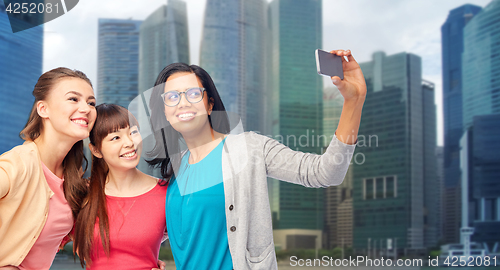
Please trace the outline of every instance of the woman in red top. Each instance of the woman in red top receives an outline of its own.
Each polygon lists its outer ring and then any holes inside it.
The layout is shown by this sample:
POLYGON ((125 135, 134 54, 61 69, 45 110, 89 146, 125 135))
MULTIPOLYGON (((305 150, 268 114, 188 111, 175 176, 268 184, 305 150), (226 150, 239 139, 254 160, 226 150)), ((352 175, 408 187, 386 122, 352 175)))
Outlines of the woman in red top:
POLYGON ((79 255, 82 266, 86 264, 86 269, 96 270, 103 269, 140 269, 147 270, 157 268, 159 249, 166 230, 165 215, 165 199, 167 186, 157 179, 140 172, 136 167, 138 165, 142 148, 142 141, 136 120, 123 106, 103 104, 96 107, 98 117, 94 127, 90 133, 90 148, 93 155, 88 197, 86 199, 75 226, 75 236, 74 245, 79 255))

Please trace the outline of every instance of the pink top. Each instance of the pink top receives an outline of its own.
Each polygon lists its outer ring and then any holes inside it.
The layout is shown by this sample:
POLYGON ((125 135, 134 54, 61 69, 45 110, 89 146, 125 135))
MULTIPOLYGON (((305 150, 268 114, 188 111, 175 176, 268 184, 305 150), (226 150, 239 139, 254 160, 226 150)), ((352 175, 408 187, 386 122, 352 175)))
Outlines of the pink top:
POLYGON ((98 222, 96 222, 92 252, 92 263, 86 270, 117 269, 123 270, 132 269, 136 270, 139 269, 150 270, 157 267, 160 245, 166 229, 165 204, 167 186, 156 185, 153 189, 141 195, 132 197, 122 197, 106 196, 110 230, 110 249, 109 258, 105 254, 99 234, 98 222))
POLYGON ((60 245, 63 239, 71 230, 73 226, 73 218, 71 209, 64 196, 63 187, 64 180, 58 177, 53 173, 42 163, 43 171, 47 182, 51 190, 55 193, 49 200, 49 210, 46 222, 38 238, 29 252, 23 261, 18 267, 21 269, 49 269, 54 259, 60 245))

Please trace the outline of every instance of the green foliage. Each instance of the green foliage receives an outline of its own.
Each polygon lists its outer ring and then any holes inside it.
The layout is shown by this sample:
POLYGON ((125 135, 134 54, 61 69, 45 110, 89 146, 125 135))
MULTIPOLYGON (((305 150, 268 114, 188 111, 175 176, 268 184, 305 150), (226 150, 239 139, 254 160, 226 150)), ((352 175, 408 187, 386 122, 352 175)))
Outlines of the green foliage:
POLYGON ((173 255, 169 246, 161 246, 159 253, 159 260, 166 261, 173 261, 173 255))
POLYGON ((432 250, 429 252, 429 256, 432 258, 436 258, 435 257, 440 255, 441 254, 441 250, 432 250))

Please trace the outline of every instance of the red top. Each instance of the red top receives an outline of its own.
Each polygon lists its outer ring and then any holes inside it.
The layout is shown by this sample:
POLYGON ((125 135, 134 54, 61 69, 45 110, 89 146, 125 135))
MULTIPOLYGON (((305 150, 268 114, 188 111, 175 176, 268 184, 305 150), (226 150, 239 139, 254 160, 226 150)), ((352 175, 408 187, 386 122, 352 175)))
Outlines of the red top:
POLYGON ((153 189, 141 195, 133 197, 122 197, 106 196, 110 230, 110 249, 109 258, 105 254, 99 234, 98 222, 96 222, 92 252, 92 266, 85 268, 89 270, 112 269, 119 269, 123 270, 132 269, 139 269, 150 270, 157 267, 160 245, 166 229, 165 204, 167 186, 156 185, 153 189))

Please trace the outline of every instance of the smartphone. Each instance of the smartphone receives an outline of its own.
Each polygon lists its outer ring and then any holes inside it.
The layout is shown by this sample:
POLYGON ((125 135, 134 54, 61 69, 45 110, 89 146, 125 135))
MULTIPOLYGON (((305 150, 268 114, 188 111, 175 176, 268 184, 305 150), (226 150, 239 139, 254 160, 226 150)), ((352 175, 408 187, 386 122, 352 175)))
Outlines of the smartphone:
POLYGON ((341 56, 338 56, 328 52, 318 49, 315 52, 316 58, 317 70, 318 74, 327 76, 331 77, 336 76, 340 77, 340 79, 344 79, 343 69, 341 56))

